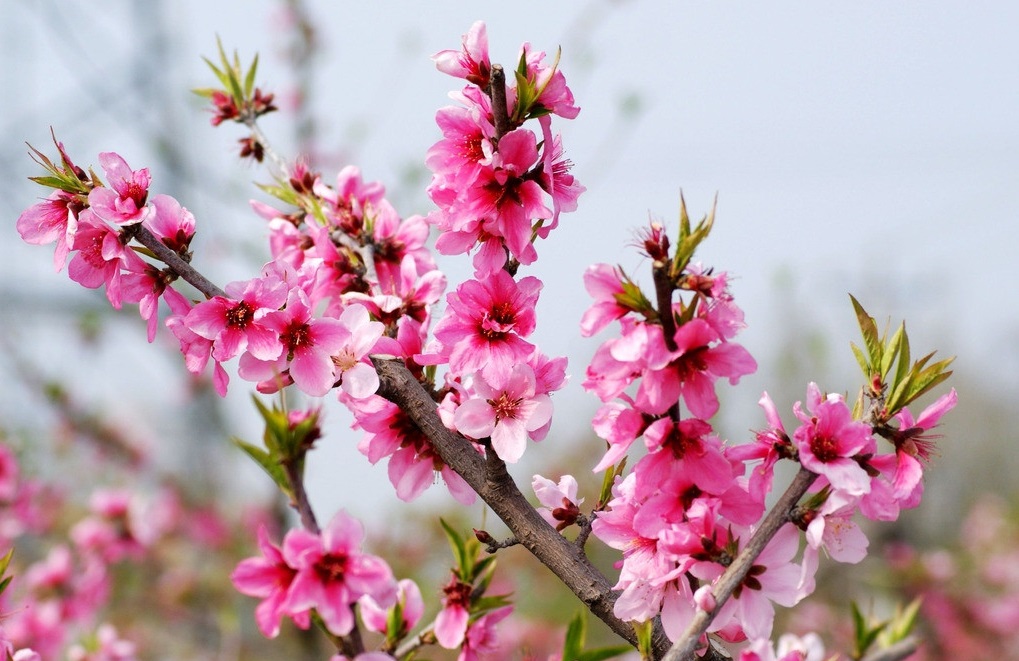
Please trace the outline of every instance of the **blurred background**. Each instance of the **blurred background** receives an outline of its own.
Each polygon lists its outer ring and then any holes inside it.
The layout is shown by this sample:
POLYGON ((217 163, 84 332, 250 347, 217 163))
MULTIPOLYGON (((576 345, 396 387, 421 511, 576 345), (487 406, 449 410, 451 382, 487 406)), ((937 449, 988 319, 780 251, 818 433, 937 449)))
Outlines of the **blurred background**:
MULTIPOLYGON (((601 448, 588 426, 598 402, 580 389, 586 363, 603 338, 580 339, 576 329, 588 301, 580 275, 594 261, 621 264, 630 274, 648 270, 633 248, 634 229, 653 217, 675 228, 681 191, 694 220, 718 202, 716 228, 699 257, 729 274, 749 328, 738 338, 757 358, 761 369, 735 388, 720 386, 724 409, 715 426, 734 443, 765 424, 756 403, 764 389, 787 413, 812 379, 825 389, 855 395, 860 383, 848 342, 859 340, 848 296, 852 292, 879 321, 906 319, 915 354, 954 355, 959 405, 944 424, 924 503, 880 536, 931 545, 951 543, 966 512, 988 492, 1007 510, 1015 500, 1019 390, 1019 259, 1015 258, 1019 209, 1019 47, 1015 39, 1019 7, 1007 2, 802 3, 517 2, 482 6, 475 2, 163 1, 6 0, 0 25, 0 259, 1 425, 8 434, 31 440, 77 416, 116 427, 190 489, 238 502, 271 496, 267 480, 226 442, 230 435, 256 440, 262 431, 240 380, 224 402, 186 378, 172 337, 148 347, 135 309, 111 312, 104 296, 53 272, 50 249, 23 245, 13 226, 19 213, 41 197, 25 141, 52 155, 51 127, 78 165, 96 164, 99 151, 117 150, 133 168, 150 167, 154 191, 175 195, 199 220, 194 264, 217 283, 248 278, 267 258, 264 223, 247 206, 269 174, 236 158, 240 127, 212 127, 203 101, 188 90, 215 84, 200 55, 215 59, 217 38, 245 62, 260 54, 258 85, 276 94, 281 110, 262 124, 282 154, 306 157, 328 180, 345 164, 359 165, 366 180, 380 180, 403 216, 429 212, 423 154, 440 137, 433 116, 458 82, 435 71, 429 55, 453 47, 475 19, 487 21, 493 61, 512 64, 522 41, 553 54, 562 45, 561 66, 582 110, 576 121, 558 123, 575 174, 588 190, 538 253, 541 258, 528 272, 544 279, 537 340, 547 355, 569 355, 571 383, 557 398, 553 432, 514 473, 522 485, 538 467, 550 478, 570 469, 583 480, 601 448)), ((329 434, 319 443, 309 467, 310 493, 322 520, 341 507, 363 518, 403 521, 453 501, 437 486, 409 511, 395 498, 382 464, 372 468, 356 450, 357 437, 341 407, 326 401, 329 434)), ((453 284, 470 273, 466 259, 440 260, 453 284)))

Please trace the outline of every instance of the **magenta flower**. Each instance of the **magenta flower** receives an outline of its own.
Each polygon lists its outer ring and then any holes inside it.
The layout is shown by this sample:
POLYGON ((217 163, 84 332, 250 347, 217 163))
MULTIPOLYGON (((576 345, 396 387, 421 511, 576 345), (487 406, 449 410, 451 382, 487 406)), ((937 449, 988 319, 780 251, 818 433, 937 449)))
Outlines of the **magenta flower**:
POLYGON ((486 24, 482 21, 476 21, 462 37, 462 45, 460 50, 442 50, 431 56, 438 70, 452 76, 465 79, 481 88, 488 87, 491 70, 486 24))
POLYGON ((96 187, 89 194, 89 205, 99 218, 105 221, 119 225, 130 225, 145 221, 155 213, 155 209, 146 204, 151 177, 147 168, 135 171, 130 168, 122 157, 112 151, 99 154, 99 161, 109 181, 109 187, 96 187))
POLYGON ((478 396, 463 402, 454 414, 454 424, 461 433, 471 438, 480 439, 490 437, 493 450, 506 462, 513 463, 519 460, 525 450, 529 433, 542 428, 552 417, 552 403, 548 395, 535 393, 535 381, 533 369, 525 363, 513 366, 508 376, 503 382, 495 380, 490 384, 481 371, 475 375, 474 388, 478 396))
POLYGON ((447 309, 445 315, 435 328, 435 337, 442 345, 442 354, 449 357, 450 369, 456 377, 483 370, 487 379, 498 380, 505 378, 513 366, 525 362, 534 350, 534 346, 521 338, 529 336, 535 326, 534 308, 542 285, 539 279, 529 276, 517 282, 505 271, 498 271, 485 281, 471 280, 460 285, 454 293, 447 294, 447 309))
POLYGON ((436 617, 433 629, 437 642, 446 649, 455 649, 463 643, 467 630, 470 615, 469 611, 470 601, 473 590, 471 585, 462 581, 454 575, 443 589, 443 605, 436 617))
POLYGON ((854 457, 864 454, 874 454, 875 443, 868 426, 852 419, 851 410, 838 395, 831 395, 823 399, 818 386, 813 382, 808 385, 807 396, 807 408, 809 415, 802 411, 800 401, 794 407, 794 412, 803 423, 792 435, 799 454, 799 460, 805 468, 825 477, 834 489, 853 496, 861 496, 870 491, 871 481, 867 472, 854 457))
POLYGON ((287 614, 301 613, 315 608, 329 632, 342 637, 353 629, 355 623, 352 605, 362 597, 369 594, 380 607, 387 608, 396 602, 397 584, 388 565, 379 557, 362 553, 360 548, 364 535, 362 524, 340 510, 318 536, 304 529, 292 529, 284 539, 282 552, 286 564, 297 570, 282 608, 287 614))
POLYGON ((260 360, 276 360, 284 350, 279 334, 264 322, 266 315, 279 309, 286 302, 288 291, 286 283, 274 276, 227 284, 225 289, 230 298, 218 296, 198 304, 187 315, 185 321, 188 328, 199 336, 213 341, 212 357, 219 361, 226 361, 245 351, 260 360))
POLYGON ((281 621, 284 615, 290 616, 298 627, 306 630, 310 624, 310 610, 289 613, 284 607, 288 592, 297 572, 286 562, 280 549, 270 541, 266 528, 263 524, 258 530, 258 546, 263 555, 242 560, 231 574, 231 581, 238 591, 248 596, 258 597, 262 599, 255 611, 256 622, 262 634, 268 638, 275 638, 279 633, 281 621))

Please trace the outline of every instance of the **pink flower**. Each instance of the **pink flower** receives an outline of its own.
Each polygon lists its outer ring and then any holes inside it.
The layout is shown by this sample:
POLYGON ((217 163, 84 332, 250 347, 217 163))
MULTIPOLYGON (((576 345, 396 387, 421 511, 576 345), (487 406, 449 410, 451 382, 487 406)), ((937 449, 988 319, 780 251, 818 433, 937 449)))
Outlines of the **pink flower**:
MULTIPOLYGON (((186 323, 186 316, 191 308, 190 303, 182 297, 178 298, 167 297, 167 301, 171 308, 173 314, 166 319, 165 324, 178 340, 181 352, 184 356, 185 367, 191 373, 197 375, 204 372, 211 358, 213 345, 212 341, 200 336, 189 329, 186 323)), ((213 360, 214 366, 213 381, 215 390, 222 398, 226 394, 229 381, 229 377, 219 360, 213 360)))
POLYGON ((854 458, 858 455, 875 453, 875 443, 868 426, 853 420, 851 410, 838 395, 830 395, 823 400, 818 385, 812 382, 807 387, 807 408, 809 415, 803 412, 799 401, 794 407, 795 415, 804 423, 792 434, 799 453, 800 462, 805 468, 825 477, 835 490, 842 491, 852 496, 861 496, 870 491, 871 480, 866 471, 854 458))
POLYGON ((104 152, 99 155, 99 161, 108 178, 110 187, 96 187, 89 194, 89 205, 99 218, 105 221, 119 225, 130 225, 145 221, 155 213, 155 209, 146 204, 151 177, 147 168, 135 171, 130 168, 121 156, 112 152, 104 152))
POLYGON ((517 282, 507 273, 500 270, 484 281, 470 280, 460 285, 454 293, 447 294, 447 309, 445 315, 435 328, 435 337, 442 345, 442 354, 449 357, 450 370, 458 377, 482 370, 488 379, 499 380, 506 377, 513 366, 526 361, 535 347, 521 338, 529 336, 535 326, 534 308, 542 286, 539 279, 529 276, 517 282))
POLYGON ((340 510, 318 536, 304 529, 290 530, 283 542, 283 557, 287 564, 297 570, 282 608, 288 614, 300 613, 315 608, 329 632, 341 636, 348 634, 355 624, 352 606, 361 596, 370 595, 380 607, 389 607, 396 601, 397 585, 390 569, 381 558, 361 552, 360 547, 364 534, 361 524, 340 510))
POLYGON ((239 366, 239 373, 244 379, 259 381, 276 379, 285 370, 289 370, 289 376, 301 391, 313 397, 325 395, 334 385, 336 368, 331 355, 340 351, 349 336, 349 330, 337 319, 312 317, 310 301, 304 291, 296 287, 290 290, 285 309, 268 313, 263 320, 264 325, 277 333, 284 349, 276 361, 259 361, 248 354, 242 355, 239 366))
POLYGON ((469 608, 473 589, 471 585, 462 581, 454 575, 443 589, 443 605, 436 617, 433 629, 437 642, 446 649, 455 649, 463 643, 467 630, 470 615, 469 608))
POLYGON ((581 321, 581 336, 588 337, 593 336, 613 321, 626 315, 630 310, 618 302, 620 297, 624 295, 623 279, 619 269, 608 264, 594 264, 587 268, 583 277, 585 289, 595 300, 591 307, 586 310, 581 321))
POLYGON ((262 555, 242 560, 231 574, 231 581, 238 591, 248 596, 258 597, 262 599, 255 611, 256 622, 262 634, 268 638, 275 638, 279 633, 281 620, 284 615, 289 615, 300 628, 307 629, 310 624, 310 610, 289 613, 284 607, 289 589, 297 573, 285 560, 280 549, 271 542, 265 526, 261 525, 258 530, 258 545, 262 555))
POLYGON ((17 230, 24 241, 33 245, 44 245, 57 241, 54 257, 54 268, 58 271, 63 268, 73 245, 78 215, 81 210, 81 204, 74 195, 55 189, 46 200, 32 205, 20 215, 17 221, 17 230))
POLYGON ((431 56, 438 70, 454 77, 463 78, 481 88, 488 87, 491 70, 491 65, 489 57, 487 31, 485 23, 477 20, 462 37, 462 45, 460 50, 442 50, 431 56))
POLYGON ((95 633, 95 640, 98 648, 91 652, 87 651, 80 645, 74 645, 67 652, 67 661, 136 661, 136 644, 120 637, 116 629, 111 624, 101 624, 95 633))
POLYGON ((268 313, 278 310, 285 303, 288 293, 288 286, 276 276, 269 276, 228 284, 225 289, 230 298, 218 296, 198 304, 186 315, 185 322, 190 330, 200 336, 213 341, 212 357, 219 361, 226 361, 245 351, 260 360, 274 360, 280 356, 284 348, 276 331, 266 325, 264 319, 268 313))
MULTIPOLYGON (((424 604, 420 590, 415 582, 410 579, 401 579, 398 583, 397 597, 396 602, 400 607, 401 623, 398 635, 405 634, 415 627, 420 620, 424 612, 424 604)), ((386 633, 389 625, 389 616, 395 606, 383 609, 370 595, 366 595, 359 600, 360 615, 366 629, 377 632, 386 633)))
POLYGON ((907 408, 903 408, 894 418, 899 422, 899 428, 893 432, 892 439, 896 448, 897 465, 893 481, 895 495, 899 498, 907 498, 917 487, 922 477, 922 461, 927 460, 935 450, 932 437, 925 434, 940 422, 941 417, 957 404, 957 395, 954 387, 950 392, 940 397, 915 419, 907 408))
POLYGON ((491 384, 481 372, 474 376, 474 388, 479 397, 464 401, 454 414, 454 424, 461 433, 475 439, 491 438, 492 448, 500 458, 509 463, 517 462, 524 452, 529 433, 541 429, 552 417, 552 403, 548 395, 535 394, 535 382, 533 370, 528 364, 519 364, 513 367, 505 380, 493 380, 491 384))
POLYGON ((513 610, 513 606, 505 606, 489 612, 470 623, 457 661, 478 661, 499 650, 499 646, 494 626, 510 615, 513 610))

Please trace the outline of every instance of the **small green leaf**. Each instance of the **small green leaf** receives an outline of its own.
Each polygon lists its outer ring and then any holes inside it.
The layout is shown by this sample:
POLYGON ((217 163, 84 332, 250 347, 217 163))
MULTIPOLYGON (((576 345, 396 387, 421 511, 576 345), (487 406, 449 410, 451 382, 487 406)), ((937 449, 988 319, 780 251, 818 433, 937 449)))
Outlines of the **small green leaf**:
POLYGON ((868 361, 866 356, 860 348, 856 344, 851 342, 851 348, 863 373, 869 378, 869 374, 870 370, 868 361))
POLYGON ((899 348, 905 332, 904 327, 904 323, 901 323, 884 349, 883 359, 880 373, 883 381, 885 379, 899 353, 899 348))
MULTIPOLYGON (((882 363, 882 347, 874 319, 868 314, 856 298, 851 295, 850 296, 869 357, 868 363, 871 369, 877 369, 882 363)), ((874 376, 873 374, 866 374, 868 380, 874 376)))
POLYGON ((258 54, 256 53, 245 78, 244 87, 244 95, 245 99, 249 99, 252 95, 258 62, 258 54))
POLYGON ((246 442, 236 437, 231 437, 232 442, 256 462, 270 477, 277 486, 287 495, 291 495, 290 486, 285 472, 281 464, 267 451, 252 444, 246 442))
POLYGON ((444 519, 440 518, 440 523, 444 530, 456 561, 456 572, 459 579, 466 582, 472 579, 470 575, 473 563, 469 559, 464 538, 455 531, 444 519))
POLYGON ((905 324, 903 321, 903 334, 901 344, 899 348, 899 354, 896 372, 893 383, 896 385, 902 381, 908 373, 910 366, 910 348, 908 336, 905 330, 905 324))

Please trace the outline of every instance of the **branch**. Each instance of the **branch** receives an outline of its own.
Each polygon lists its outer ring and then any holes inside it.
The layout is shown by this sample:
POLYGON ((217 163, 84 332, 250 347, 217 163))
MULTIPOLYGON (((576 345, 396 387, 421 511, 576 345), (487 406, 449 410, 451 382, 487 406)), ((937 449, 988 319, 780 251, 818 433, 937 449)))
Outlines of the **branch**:
POLYGON ((693 619, 685 632, 662 659, 662 661, 692 661, 700 639, 721 608, 738 586, 742 583, 757 557, 782 526, 789 521, 790 512, 818 476, 807 469, 801 468, 790 485, 762 521, 760 526, 733 562, 716 582, 713 589, 716 606, 712 611, 697 610, 693 619))
MULTIPOLYGON (((399 406, 429 439, 442 460, 462 477, 507 525, 517 540, 548 568, 600 619, 627 642, 636 646, 636 635, 631 625, 615 617, 613 610, 616 597, 608 580, 589 560, 577 546, 555 531, 526 499, 508 474, 504 462, 492 451, 486 459, 463 437, 447 429, 438 417, 436 404, 400 360, 372 358, 381 382, 378 394, 399 406)), ((656 624, 653 642, 656 657, 660 657, 670 646, 660 624, 656 624)))
POLYGON ((491 69, 490 84, 490 94, 493 116, 496 142, 509 131, 509 121, 507 107, 505 71, 500 64, 493 64, 491 69))
POLYGON ((179 255, 168 247, 156 236, 149 230, 140 224, 126 230, 133 232, 133 237, 175 272, 178 276, 191 284, 208 298, 216 296, 228 296, 225 292, 192 267, 179 255))

